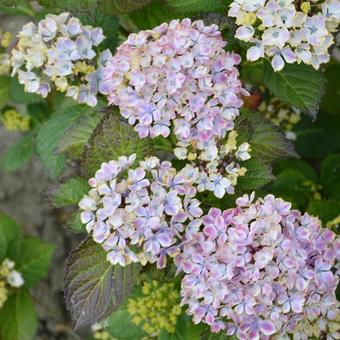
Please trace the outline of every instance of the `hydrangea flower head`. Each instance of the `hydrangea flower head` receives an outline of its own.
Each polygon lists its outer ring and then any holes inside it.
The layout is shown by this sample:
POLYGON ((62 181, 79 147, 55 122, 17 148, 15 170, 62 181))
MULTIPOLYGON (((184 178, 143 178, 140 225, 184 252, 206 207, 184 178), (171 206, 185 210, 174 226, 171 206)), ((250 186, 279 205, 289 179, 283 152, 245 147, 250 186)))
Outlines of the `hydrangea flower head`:
POLYGON ((225 43, 216 25, 205 26, 201 20, 192 22, 189 18, 181 21, 173 20, 169 24, 165 23, 153 29, 130 35, 127 40, 117 50, 116 55, 109 59, 104 71, 104 76, 107 86, 109 103, 119 106, 121 114, 133 125, 141 138, 149 136, 153 138, 159 136, 168 137, 172 128, 179 142, 192 145, 199 151, 205 149, 203 144, 209 141, 213 143, 222 138, 233 128, 233 122, 239 113, 239 109, 242 105, 241 95, 246 93, 238 77, 239 73, 235 66, 240 63, 240 55, 224 51, 225 43))
POLYGON ((210 326, 213 333, 223 330, 229 335, 236 334, 239 339, 268 339, 272 336, 290 334, 303 322, 313 322, 318 319, 323 320, 324 325, 322 329, 327 329, 327 323, 339 317, 339 305, 334 294, 339 281, 334 271, 336 262, 340 259, 340 242, 332 231, 322 228, 318 219, 291 209, 291 204, 271 195, 254 201, 254 196, 249 197, 245 195, 237 200, 236 208, 223 211, 213 208, 202 219, 202 228, 197 223, 188 227, 184 238, 182 252, 174 259, 179 269, 185 273, 182 282, 182 305, 188 305, 188 313, 193 316, 194 323, 204 322, 210 326))
POLYGON ((265 0, 256 1, 242 0, 235 0, 230 4, 229 16, 236 18, 236 24, 239 26, 236 32, 236 38, 250 43, 254 45, 247 50, 247 59, 251 61, 255 61, 266 56, 272 60, 272 66, 276 72, 284 68, 285 63, 304 63, 312 66, 317 70, 320 65, 329 61, 330 57, 328 50, 330 46, 334 44, 332 33, 336 31, 340 21, 340 0, 333 0, 313 1, 313 6, 307 1, 297 1, 265 0))
POLYGON ((97 101, 96 94, 104 89, 102 82, 102 68, 104 63, 111 55, 109 50, 103 51, 95 62, 95 48, 105 39, 102 29, 84 25, 75 17, 70 17, 69 12, 58 15, 49 14, 35 26, 32 22, 25 25, 18 35, 19 40, 16 48, 12 50, 11 62, 13 70, 12 75, 18 74, 19 82, 25 86, 25 92, 41 94, 45 98, 51 90, 52 83, 60 91, 79 102, 92 106, 96 105, 97 101), (78 66, 81 62, 83 67, 78 66))
POLYGON ((102 164, 101 168, 97 171, 95 177, 90 179, 89 183, 92 188, 89 193, 80 201, 79 206, 82 210, 81 219, 86 226, 87 231, 92 234, 94 241, 101 244, 108 253, 106 258, 113 264, 117 263, 124 266, 132 262, 151 263, 157 262, 157 268, 163 268, 166 264, 166 257, 176 255, 178 251, 178 242, 181 238, 180 234, 184 229, 184 222, 197 219, 202 213, 198 200, 194 198, 196 190, 191 181, 187 180, 181 173, 177 173, 169 161, 160 162, 158 158, 152 157, 140 162, 139 167, 132 168, 136 155, 128 157, 123 156, 118 159, 102 164))

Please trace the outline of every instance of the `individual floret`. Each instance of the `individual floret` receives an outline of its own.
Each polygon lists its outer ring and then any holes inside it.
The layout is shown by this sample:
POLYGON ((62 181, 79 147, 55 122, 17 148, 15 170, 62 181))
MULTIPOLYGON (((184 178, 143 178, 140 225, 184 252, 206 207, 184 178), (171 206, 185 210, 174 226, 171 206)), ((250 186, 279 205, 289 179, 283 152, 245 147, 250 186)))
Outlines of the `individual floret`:
POLYGON ((158 158, 152 157, 140 162, 137 168, 132 168, 136 155, 128 157, 123 156, 118 159, 102 164, 101 169, 97 171, 95 177, 88 181, 92 188, 89 193, 80 201, 79 206, 82 210, 81 219, 86 226, 87 231, 92 234, 94 241, 101 244, 108 253, 106 258, 113 264, 117 263, 124 266, 132 262, 151 263, 157 262, 157 268, 163 268, 166 264, 167 255, 173 256, 177 254, 179 242, 186 222, 198 218, 202 213, 198 200, 194 198, 196 190, 192 183, 174 169, 169 161, 160 162, 158 158))
POLYGON ((270 194, 253 202, 254 196, 249 197, 245 195, 236 201, 236 208, 222 211, 213 207, 202 219, 202 227, 197 223, 189 225, 183 243, 182 252, 174 259, 177 266, 185 275, 182 281, 182 305, 188 305, 188 314, 193 316, 194 323, 208 323, 213 333, 223 330, 229 335, 235 334, 240 339, 248 340, 273 338, 287 334, 313 331, 309 329, 303 330, 303 325, 320 321, 320 334, 324 334, 339 317, 339 304, 336 299, 335 292, 339 280, 335 270, 336 261, 340 261, 340 241, 331 230, 321 228, 319 219, 292 209, 290 204, 270 194))

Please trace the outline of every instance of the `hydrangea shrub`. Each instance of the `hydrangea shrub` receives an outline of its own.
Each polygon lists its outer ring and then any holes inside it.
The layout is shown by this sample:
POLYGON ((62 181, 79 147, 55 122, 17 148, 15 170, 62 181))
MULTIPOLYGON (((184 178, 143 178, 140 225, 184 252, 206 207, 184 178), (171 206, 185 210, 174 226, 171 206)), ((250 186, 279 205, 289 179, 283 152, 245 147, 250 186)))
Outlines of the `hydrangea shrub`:
MULTIPOLYGON (((339 111, 333 88, 339 82, 331 78, 340 75, 338 61, 330 63, 340 19, 340 1, 249 0, 221 1, 180 0, 150 1, 93 1, 84 3, 61 1, 55 9, 49 1, 41 0, 40 14, 20 30, 15 41, 0 32, 1 43, 10 59, 0 64, 7 74, 0 76, 0 120, 7 130, 21 130, 25 136, 5 154, 4 164, 15 169, 36 153, 48 171, 61 185, 50 197, 56 208, 64 208, 68 218, 66 225, 75 232, 85 234, 85 239, 66 261, 65 280, 65 300, 76 327, 91 326, 94 338, 216 339, 234 337, 241 339, 339 339, 339 303, 336 296, 339 279, 340 240, 337 236, 340 212, 339 111), (303 113, 317 114, 317 122, 312 122, 303 113), (283 160, 300 155, 304 160, 283 160), (331 84, 325 91, 326 77, 331 84)), ((0 298, 0 338, 13 339, 3 334, 1 322, 5 318, 7 291, 33 284, 21 261, 9 257, 9 249, 2 252, 0 236, 0 298)))

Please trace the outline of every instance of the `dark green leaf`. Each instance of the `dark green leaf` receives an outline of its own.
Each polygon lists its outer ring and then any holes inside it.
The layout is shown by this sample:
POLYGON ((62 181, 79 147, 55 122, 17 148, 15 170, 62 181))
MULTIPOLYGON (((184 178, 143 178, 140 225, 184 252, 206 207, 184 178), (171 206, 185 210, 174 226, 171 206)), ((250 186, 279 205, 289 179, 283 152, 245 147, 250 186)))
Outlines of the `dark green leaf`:
POLYGON ((268 191, 274 194, 275 196, 282 197, 283 199, 292 203, 294 208, 298 208, 304 210, 313 195, 313 193, 305 186, 306 180, 305 176, 300 172, 294 169, 286 169, 277 175, 276 181, 268 187, 268 191))
POLYGON ((30 288, 32 287, 47 275, 52 256, 54 250, 53 246, 41 240, 31 237, 26 237, 21 240, 20 246, 20 254, 17 258, 13 258, 16 263, 16 269, 21 272, 24 278, 26 287, 30 288))
POLYGON ((0 109, 2 109, 7 103, 10 97, 10 90, 11 78, 7 76, 0 76, 0 109))
POLYGON ((84 105, 76 105, 66 109, 55 112, 50 119, 41 125, 38 131, 36 141, 36 147, 37 153, 40 158, 43 165, 52 177, 56 177, 60 174, 64 167, 65 161, 65 155, 56 155, 55 150, 59 144, 65 132, 79 117, 84 116, 84 117, 88 114, 93 112, 93 108, 90 108, 84 105))
POLYGON ((340 202, 336 201, 326 200, 313 200, 309 202, 309 205, 307 210, 310 215, 316 216, 320 218, 325 226, 326 226, 326 224, 334 219, 340 215, 340 202))
POLYGON ((117 266, 112 266, 106 259, 106 253, 100 245, 95 243, 92 238, 88 238, 67 258, 65 273, 65 289, 64 289, 67 308, 70 310, 76 328, 81 326, 90 325, 110 315, 114 309, 118 307, 132 290, 138 270, 138 265, 130 265, 125 267, 117 266))
POLYGON ((337 61, 328 65, 326 69, 325 74, 327 81, 327 85, 325 94, 320 105, 321 109, 326 112, 334 114, 340 114, 339 95, 340 97, 340 81, 339 83, 340 75, 340 65, 337 61))
POLYGON ((60 185, 58 189, 53 195, 53 205, 56 207, 62 207, 74 205, 77 205, 83 197, 89 190, 89 186, 86 180, 79 177, 75 177, 60 185))
POLYGON ((236 124, 236 128, 242 142, 242 138, 250 143, 252 151, 252 157, 258 157, 263 160, 270 161, 276 160, 282 158, 298 157, 295 151, 293 145, 278 128, 267 119, 260 114, 252 112, 244 111, 236 124), (244 136, 246 133, 246 139, 244 136))
POLYGON ((314 69, 310 66, 303 64, 286 64, 284 69, 279 72, 275 72, 269 63, 265 61, 264 80, 265 84, 274 95, 283 101, 307 113, 313 117, 311 118, 316 118, 320 102, 325 90, 326 80, 323 73, 314 69))
POLYGON ((140 139, 137 134, 129 124, 116 113, 108 113, 103 119, 93 134, 89 142, 88 148, 85 152, 84 166, 85 173, 87 178, 93 176, 100 167, 103 162, 107 162, 116 159, 120 156, 124 155, 128 156, 134 153, 137 153, 137 160, 143 159, 144 157, 152 154, 153 150, 152 141, 148 138, 140 139))
POLYGON ((239 177, 237 187, 238 190, 254 190, 258 189, 271 182, 274 178, 271 171, 271 167, 266 163, 256 158, 253 158, 241 164, 247 169, 247 174, 243 177, 239 177))
POLYGON ((128 13, 136 10, 140 10, 151 2, 151 0, 103 0, 101 4, 100 9, 105 13, 119 15, 128 13))
POLYGON ((21 229, 19 225, 13 220, 9 217, 1 212, 0 213, 0 263, 6 256, 7 252, 15 240, 20 240, 21 236, 21 229))
POLYGON ((320 182, 317 174, 311 165, 305 161, 301 160, 294 160, 290 159, 288 160, 282 160, 275 163, 274 168, 274 174, 277 174, 287 169, 294 169, 303 174, 306 179, 316 183, 320 182))
POLYGON ((165 22, 169 22, 173 19, 179 19, 185 17, 185 13, 180 13, 182 14, 177 13, 171 8, 163 1, 157 0, 153 0, 151 4, 146 7, 142 8, 141 10, 130 13, 129 16, 133 22, 140 30, 151 29, 165 22))
POLYGON ((34 137, 33 133, 28 133, 22 137, 6 151, 0 161, 0 166, 6 171, 10 172, 18 169, 25 165, 32 156, 33 154, 33 137, 34 137))
POLYGON ((170 9, 177 13, 192 13, 207 12, 222 11, 227 8, 227 0, 166 0, 166 3, 170 9))
POLYGON ((4 306, 0 310, 0 336, 1 340, 29 340, 33 339, 37 328, 37 319, 35 310, 31 299, 27 290, 21 289, 10 295, 4 306))
POLYGON ((323 162, 321 166, 321 180, 323 188, 327 193, 329 197, 335 200, 340 201, 340 153, 338 154, 333 154, 328 156, 323 162))
POLYGON ((340 115, 332 115, 322 112, 314 123, 307 117, 306 117, 296 126, 294 131, 296 132, 297 138, 295 145, 298 154, 302 157, 314 159, 322 159, 332 152, 337 152, 340 148, 340 140, 339 136, 340 126, 340 115))

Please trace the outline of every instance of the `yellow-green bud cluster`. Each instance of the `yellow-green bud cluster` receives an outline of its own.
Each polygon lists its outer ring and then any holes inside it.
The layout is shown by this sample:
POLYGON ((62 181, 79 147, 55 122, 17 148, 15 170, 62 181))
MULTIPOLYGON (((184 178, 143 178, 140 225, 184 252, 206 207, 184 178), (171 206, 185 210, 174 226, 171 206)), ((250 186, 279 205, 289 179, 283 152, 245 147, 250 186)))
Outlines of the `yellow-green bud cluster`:
POLYGON ((23 277, 22 276, 18 271, 14 270, 15 266, 14 262, 8 259, 5 259, 0 266, 0 308, 2 308, 6 301, 8 296, 8 292, 10 288, 17 288, 21 287, 24 283, 23 277))
POLYGON ((25 131, 29 130, 30 126, 30 117, 21 115, 20 113, 13 109, 10 109, 5 111, 2 115, 0 120, 1 120, 6 130, 11 131, 25 131))
POLYGON ((10 44, 10 43, 12 39, 12 34, 9 32, 2 32, 0 29, 0 75, 5 75, 10 73, 10 56, 5 50, 10 44))
POLYGON ((154 280, 151 282, 144 282, 142 288, 142 297, 135 299, 129 299, 127 309, 132 318, 132 322, 137 325, 141 325, 142 329, 151 336, 157 336, 162 329, 164 329, 170 333, 174 333, 178 317, 181 313, 181 309, 179 305, 179 301, 180 297, 179 293, 175 288, 173 283, 161 283, 154 280))
POLYGON ((271 120, 273 124, 277 126, 286 132, 287 139, 295 140, 297 135, 292 131, 294 126, 301 120, 301 111, 295 108, 291 108, 278 100, 278 99, 274 98, 267 104, 264 100, 259 107, 259 109, 267 118, 271 120))

